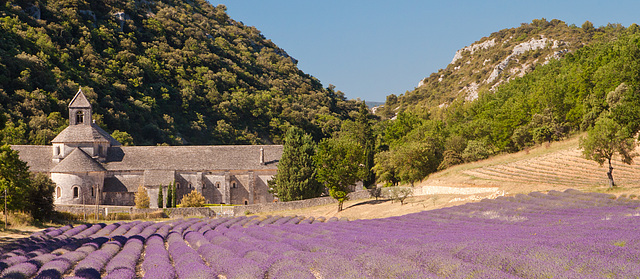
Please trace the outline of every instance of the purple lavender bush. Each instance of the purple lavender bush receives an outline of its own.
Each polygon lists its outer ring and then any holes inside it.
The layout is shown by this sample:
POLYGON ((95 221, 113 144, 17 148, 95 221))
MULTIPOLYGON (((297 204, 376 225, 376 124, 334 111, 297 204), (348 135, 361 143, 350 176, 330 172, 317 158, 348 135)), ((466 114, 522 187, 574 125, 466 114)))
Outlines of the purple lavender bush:
POLYGON ((381 219, 347 221, 333 217, 328 220, 323 217, 313 218, 270 216, 262 220, 254 217, 174 220, 158 223, 136 221, 48 229, 0 247, 0 278, 60 278, 71 275, 75 278, 215 278, 219 276, 229 278, 551 278, 637 278, 640 273, 640 202, 604 194, 568 190, 563 192, 521 194, 457 206, 381 219))

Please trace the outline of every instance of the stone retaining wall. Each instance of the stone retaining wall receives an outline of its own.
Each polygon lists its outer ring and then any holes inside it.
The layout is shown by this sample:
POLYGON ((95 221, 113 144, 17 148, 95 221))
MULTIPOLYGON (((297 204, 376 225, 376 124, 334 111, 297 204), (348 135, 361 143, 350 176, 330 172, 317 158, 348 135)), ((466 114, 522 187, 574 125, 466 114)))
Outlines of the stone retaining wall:
MULTIPOLYGON (((105 212, 110 213, 127 213, 131 214, 142 213, 152 213, 161 210, 170 218, 203 217, 210 217, 221 216, 225 217, 245 215, 248 210, 251 213, 257 213, 275 211, 292 210, 335 203, 338 202, 330 196, 297 201, 269 203, 235 206, 218 206, 198 208, 169 208, 161 209, 153 208, 143 209, 127 206, 118 206, 100 205, 98 214, 105 215, 105 212)), ((55 205, 56 211, 68 212, 76 214, 94 214, 97 206, 93 205, 84 207, 75 205, 55 205)), ((350 199, 363 199, 369 197, 369 192, 365 190, 349 193, 350 199)))
MULTIPOLYGON (((233 215, 236 216, 245 215, 246 212, 252 213, 256 213, 276 211, 293 210, 336 203, 338 202, 333 198, 329 196, 324 197, 303 200, 286 202, 280 202, 259 204, 236 206, 233 209, 233 215)), ((368 198, 370 193, 366 190, 359 190, 361 191, 356 191, 349 194, 349 198, 354 200, 368 198)))
MULTIPOLYGON (((338 202, 330 196, 297 201, 268 203, 236 206, 218 206, 198 208, 171 208, 159 209, 155 208, 143 209, 136 209, 135 207, 123 206, 112 206, 100 205, 100 214, 104 215, 105 211, 109 213, 116 213, 121 212, 133 214, 140 213, 152 213, 162 209, 169 218, 204 217, 212 217, 219 216, 228 217, 245 215, 246 212, 252 213, 293 210, 336 203, 338 202)), ((413 188, 413 196, 445 194, 470 195, 486 193, 493 193, 498 191, 499 187, 470 187, 466 188, 441 186, 425 186, 413 188)), ((56 210, 78 214, 83 214, 84 211, 88 215, 96 212, 95 205, 90 206, 56 205, 56 210)), ((361 199, 365 199, 370 197, 369 190, 360 190, 349 194, 350 199, 354 200, 361 199)), ((382 195, 385 198, 389 198, 388 188, 383 188, 382 195)))

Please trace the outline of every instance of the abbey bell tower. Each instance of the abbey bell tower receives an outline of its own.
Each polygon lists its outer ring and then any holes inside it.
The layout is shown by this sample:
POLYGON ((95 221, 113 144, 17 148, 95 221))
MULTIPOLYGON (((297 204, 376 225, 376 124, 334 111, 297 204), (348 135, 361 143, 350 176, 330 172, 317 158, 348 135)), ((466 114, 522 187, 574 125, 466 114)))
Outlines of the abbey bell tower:
POLYGON ((109 147, 122 145, 92 121, 92 109, 91 104, 80 88, 68 106, 69 112, 69 126, 51 141, 53 145, 53 162, 57 163, 63 161, 74 149, 79 148, 90 157, 100 162, 105 162, 109 147))
POLYGON ((78 92, 74 97, 68 107, 69 109, 69 126, 73 125, 90 124, 92 123, 92 110, 91 105, 80 88, 78 92))

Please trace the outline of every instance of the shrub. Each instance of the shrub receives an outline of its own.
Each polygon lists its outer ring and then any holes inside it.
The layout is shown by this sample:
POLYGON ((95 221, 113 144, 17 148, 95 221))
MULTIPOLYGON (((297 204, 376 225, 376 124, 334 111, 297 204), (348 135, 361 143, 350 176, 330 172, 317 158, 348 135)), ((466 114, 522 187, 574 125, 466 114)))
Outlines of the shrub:
POLYGON ((382 192, 380 187, 373 187, 369 189, 368 189, 370 196, 371 197, 375 198, 377 200, 382 196, 382 192))
POLYGON ((206 202, 204 197, 197 191, 192 191, 181 199, 180 207, 203 207, 206 202))
POLYGON ((488 158, 492 153, 490 147, 483 141, 470 140, 461 157, 467 162, 471 162, 480 160, 488 158))
POLYGON ((166 218, 168 217, 163 210, 159 210, 148 214, 148 217, 153 219, 166 218))
POLYGON ((69 212, 55 211, 52 214, 52 218, 54 222, 62 223, 66 223, 70 221, 74 221, 82 219, 81 218, 81 217, 75 214, 69 212))
POLYGON ((135 195, 135 204, 136 208, 149 208, 150 204, 150 200, 145 188, 141 185, 140 185, 137 190, 136 194, 135 195))
POLYGON ((131 219, 134 220, 145 219, 147 218, 147 214, 145 213, 135 213, 131 214, 131 219))
POLYGON ((399 187, 395 186, 397 187, 393 187, 390 189, 390 193, 392 200, 401 202, 401 205, 403 205, 405 200, 410 196, 412 195, 413 191, 413 189, 409 187, 399 187))
MULTIPOLYGON (((30 225, 34 223, 34 219, 33 218, 29 213, 20 211, 16 211, 14 212, 9 212, 7 218, 8 225, 10 225, 14 227, 17 226, 19 227, 24 226, 30 225)), ((5 218, 4 213, 4 212, 0 214, 1 219, 0 222, 4 223, 5 218)))

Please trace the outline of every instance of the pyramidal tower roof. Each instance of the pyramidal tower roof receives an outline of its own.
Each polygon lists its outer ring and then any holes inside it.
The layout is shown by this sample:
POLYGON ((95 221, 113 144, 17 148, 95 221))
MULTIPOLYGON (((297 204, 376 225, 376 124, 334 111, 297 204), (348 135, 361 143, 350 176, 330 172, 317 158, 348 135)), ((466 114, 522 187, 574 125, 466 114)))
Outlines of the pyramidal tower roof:
POLYGON ((51 170, 52 173, 66 173, 89 172, 102 172, 107 171, 102 165, 92 158, 81 149, 76 147, 70 154, 54 167, 51 170))
POLYGON ((81 89, 80 88, 74 97, 69 104, 69 108, 91 108, 91 105, 81 89))

